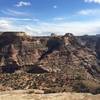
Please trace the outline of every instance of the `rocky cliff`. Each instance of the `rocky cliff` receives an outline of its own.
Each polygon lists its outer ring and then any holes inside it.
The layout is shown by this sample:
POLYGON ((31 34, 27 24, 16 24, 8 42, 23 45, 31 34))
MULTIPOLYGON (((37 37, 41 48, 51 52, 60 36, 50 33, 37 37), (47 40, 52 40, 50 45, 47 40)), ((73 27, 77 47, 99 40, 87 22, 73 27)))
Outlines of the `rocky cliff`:
MULTIPOLYGON (((73 36, 73 34, 68 33, 63 36, 58 36, 54 35, 50 37, 33 37, 27 36, 24 32, 24 35, 17 33, 19 34, 12 32, 5 32, 0 35, 0 80, 1 90, 18 89, 40 89, 44 90, 48 93, 49 92, 59 92, 70 91, 83 92, 100 93, 100 61, 98 57, 97 56, 97 52, 93 49, 92 48, 87 46, 86 43, 84 46, 82 43, 87 42, 80 37, 76 38, 78 37, 73 36)), ((98 45, 97 42, 96 45, 98 45)))

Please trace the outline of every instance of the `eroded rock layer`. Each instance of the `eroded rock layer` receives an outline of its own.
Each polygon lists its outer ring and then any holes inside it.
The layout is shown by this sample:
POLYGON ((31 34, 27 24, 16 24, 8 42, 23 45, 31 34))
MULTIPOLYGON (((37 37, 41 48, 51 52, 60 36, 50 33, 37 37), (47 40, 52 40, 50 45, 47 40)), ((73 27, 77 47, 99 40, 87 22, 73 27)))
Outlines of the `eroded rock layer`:
POLYGON ((68 33, 63 36, 52 35, 51 37, 31 37, 22 32, 21 33, 11 32, 5 32, 0 35, 0 82, 1 90, 18 89, 33 89, 35 88, 44 90, 48 92, 57 92, 72 91, 83 92, 100 93, 100 61, 97 55, 97 51, 87 46, 86 44, 84 45, 81 43, 84 42, 81 37, 77 37, 73 36, 73 34, 68 33), (80 40, 81 42, 78 41, 80 40))

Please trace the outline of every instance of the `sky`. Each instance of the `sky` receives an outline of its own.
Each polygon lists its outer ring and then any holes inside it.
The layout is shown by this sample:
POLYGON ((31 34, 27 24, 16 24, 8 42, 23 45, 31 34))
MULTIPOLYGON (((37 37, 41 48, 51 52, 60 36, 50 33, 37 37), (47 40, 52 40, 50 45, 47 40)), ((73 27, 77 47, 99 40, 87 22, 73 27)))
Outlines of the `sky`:
POLYGON ((55 33, 59 35, 62 35, 66 33, 72 33, 75 35, 87 35, 85 34, 91 35, 100 34, 100 0, 0 0, 0 31, 25 31, 27 34, 36 36, 45 35, 50 35, 51 33, 55 33))

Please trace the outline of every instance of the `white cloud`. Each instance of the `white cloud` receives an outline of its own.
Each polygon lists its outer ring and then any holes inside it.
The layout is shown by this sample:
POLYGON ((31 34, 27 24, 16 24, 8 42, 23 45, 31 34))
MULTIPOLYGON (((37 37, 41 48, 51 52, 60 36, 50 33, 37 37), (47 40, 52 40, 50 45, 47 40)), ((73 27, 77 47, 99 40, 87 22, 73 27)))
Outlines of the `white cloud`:
POLYGON ((27 13, 14 10, 10 9, 6 9, 8 10, 1 10, 1 14, 2 13, 6 15, 17 16, 29 16, 29 14, 27 14, 27 13))
POLYGON ((3 31, 8 30, 13 26, 11 26, 11 22, 8 20, 2 20, 4 19, 0 20, 0 30, 5 30, 3 31))
POLYGON ((28 25, 20 26, 22 31, 22 28, 24 32, 25 31, 30 34, 33 35, 38 35, 36 36, 43 35, 49 35, 53 32, 54 33, 56 33, 60 35, 60 34, 64 34, 68 32, 70 32, 74 34, 75 35, 82 35, 86 34, 91 35, 98 34, 100 32, 99 28, 100 30, 100 21, 81 22, 77 21, 75 22, 71 22, 57 23, 51 23, 41 22, 37 25, 30 25, 30 24, 28 25))
POLYGON ((75 34, 76 35, 92 34, 97 34, 98 30, 100 27, 100 21, 92 21, 88 22, 90 21, 86 22, 81 22, 77 21, 75 22, 71 22, 57 23, 40 23, 40 26, 39 24, 37 28, 41 30, 41 33, 45 33, 48 32, 46 33, 53 32, 60 34, 63 34, 69 32, 71 32, 75 34))
POLYGON ((83 0, 87 3, 96 3, 100 4, 100 0, 83 0))
POLYGON ((15 21, 39 21, 39 19, 31 18, 24 18, 12 17, 0 17, 0 20, 4 20, 15 21))
POLYGON ((21 2, 19 2, 14 6, 18 7, 27 6, 31 6, 31 2, 19 1, 21 2))
POLYGON ((53 8, 55 8, 55 9, 59 7, 56 5, 54 5, 53 8))
POLYGON ((39 19, 37 18, 33 18, 33 21, 38 22, 39 22, 39 19))
POLYGON ((59 34, 64 34, 68 32, 74 33, 74 35, 80 35, 89 34, 89 35, 98 34, 100 32, 99 28, 100 30, 100 20, 88 21, 83 21, 85 22, 80 21, 76 21, 64 22, 40 22, 40 20, 37 24, 33 24, 29 23, 25 24, 20 21, 21 24, 16 24, 16 20, 10 20, 10 19, 8 20, 0 19, 0 31, 24 31, 31 35, 39 36, 40 35, 49 35, 53 32, 59 34))
POLYGON ((61 21, 65 20, 65 17, 55 17, 54 20, 57 21, 61 21))
POLYGON ((78 12, 77 13, 77 14, 82 15, 91 15, 89 16, 93 15, 97 15, 95 16, 100 15, 100 9, 85 9, 83 10, 82 10, 78 12))

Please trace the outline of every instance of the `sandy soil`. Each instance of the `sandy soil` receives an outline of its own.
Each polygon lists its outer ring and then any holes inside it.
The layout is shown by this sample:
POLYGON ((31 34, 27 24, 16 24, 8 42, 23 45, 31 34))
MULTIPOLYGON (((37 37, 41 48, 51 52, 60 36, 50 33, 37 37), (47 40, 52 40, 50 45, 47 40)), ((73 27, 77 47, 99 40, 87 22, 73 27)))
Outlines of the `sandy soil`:
POLYGON ((32 91, 19 90, 15 91, 11 91, 5 92, 0 92, 0 100, 100 100, 100 94, 96 95, 94 95, 86 93, 61 93, 47 94, 43 94, 43 92, 41 91, 34 91, 36 92, 32 91))

